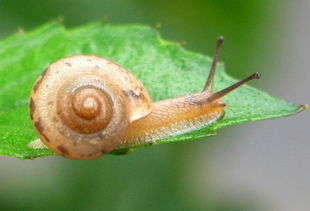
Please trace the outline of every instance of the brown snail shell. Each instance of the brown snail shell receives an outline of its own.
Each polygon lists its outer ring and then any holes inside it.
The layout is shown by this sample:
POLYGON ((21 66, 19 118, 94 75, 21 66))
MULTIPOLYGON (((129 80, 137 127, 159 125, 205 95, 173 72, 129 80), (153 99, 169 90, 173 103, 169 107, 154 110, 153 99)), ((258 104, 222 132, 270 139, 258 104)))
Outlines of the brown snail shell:
POLYGON ((153 104, 147 92, 141 83, 130 73, 121 66, 103 58, 89 55, 78 55, 64 58, 52 64, 46 69, 35 83, 31 92, 30 105, 30 111, 33 125, 38 135, 47 147, 58 154, 69 158, 78 159, 91 159, 102 155, 109 152, 119 145, 128 127, 129 123, 146 115, 152 111, 153 104))

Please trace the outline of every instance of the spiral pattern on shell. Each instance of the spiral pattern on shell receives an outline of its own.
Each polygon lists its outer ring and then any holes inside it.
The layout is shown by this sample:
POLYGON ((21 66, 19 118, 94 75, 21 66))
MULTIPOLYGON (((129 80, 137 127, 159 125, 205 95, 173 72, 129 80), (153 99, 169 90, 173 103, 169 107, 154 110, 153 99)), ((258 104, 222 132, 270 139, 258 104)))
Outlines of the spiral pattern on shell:
POLYGON ((49 149, 63 156, 74 159, 92 159, 107 153, 116 148, 121 142, 130 122, 146 115, 152 110, 152 103, 146 91, 140 82, 131 74, 120 66, 106 59, 94 56, 86 55, 78 55, 64 58, 50 65, 40 76, 33 87, 30 100, 30 112, 33 125, 39 137, 49 149))

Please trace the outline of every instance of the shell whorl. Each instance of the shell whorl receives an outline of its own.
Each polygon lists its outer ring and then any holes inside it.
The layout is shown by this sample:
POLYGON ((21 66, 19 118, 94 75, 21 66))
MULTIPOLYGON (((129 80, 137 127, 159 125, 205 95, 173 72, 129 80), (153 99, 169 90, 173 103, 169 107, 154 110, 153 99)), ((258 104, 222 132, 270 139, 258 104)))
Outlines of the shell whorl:
POLYGON ((151 112, 152 104, 146 91, 138 80, 122 67, 108 60, 99 57, 84 55, 78 55, 64 58, 50 65, 42 74, 36 82, 32 90, 30 102, 30 112, 34 127, 41 140, 53 151, 63 156, 75 159, 91 159, 111 151, 119 145, 126 131, 130 122, 151 112))

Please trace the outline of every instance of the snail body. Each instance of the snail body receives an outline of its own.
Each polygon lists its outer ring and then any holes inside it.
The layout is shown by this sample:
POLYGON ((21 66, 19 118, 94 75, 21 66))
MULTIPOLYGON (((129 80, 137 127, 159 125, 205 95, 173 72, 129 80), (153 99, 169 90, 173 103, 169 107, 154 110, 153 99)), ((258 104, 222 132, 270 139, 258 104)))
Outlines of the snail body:
POLYGON ((65 157, 75 159, 93 159, 118 148, 134 146, 156 141, 163 138, 201 128, 217 120, 223 115, 225 106, 221 101, 221 97, 247 81, 260 77, 256 73, 232 86, 216 93, 212 93, 212 84, 220 46, 223 40, 220 36, 217 43, 217 48, 210 73, 207 82, 203 91, 160 101, 153 103, 143 85, 129 72, 118 64, 104 58, 90 55, 77 55, 63 58, 47 67, 35 83, 31 92, 30 103, 30 115, 34 127, 39 137, 47 147, 56 153, 65 157))

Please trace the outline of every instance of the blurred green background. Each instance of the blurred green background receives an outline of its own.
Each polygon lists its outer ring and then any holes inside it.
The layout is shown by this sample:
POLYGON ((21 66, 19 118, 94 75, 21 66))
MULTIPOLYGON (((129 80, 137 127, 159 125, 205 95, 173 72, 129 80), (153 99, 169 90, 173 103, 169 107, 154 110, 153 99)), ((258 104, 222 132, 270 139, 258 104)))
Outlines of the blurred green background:
MULTIPOLYGON (((214 174, 209 166, 216 165, 216 160, 213 156, 223 145, 228 143, 232 146, 242 132, 241 125, 219 131, 220 135, 206 140, 169 144, 141 149, 125 156, 106 156, 92 161, 73 161, 58 157, 49 157, 32 161, 20 161, 14 158, 0 157, 0 210, 224 210, 267 210, 262 207, 267 206, 263 199, 257 198, 255 191, 245 191, 241 196, 235 196, 233 191, 219 191, 214 183, 214 174)), ((259 71, 268 77, 254 83, 256 87, 263 88, 265 83, 271 83, 272 74, 277 75, 276 70, 266 66, 272 64, 271 60, 277 62, 283 41, 283 32, 287 31, 286 16, 290 6, 289 1, 273 0, 248 1, 240 0, 193 0, 189 1, 173 0, 169 1, 157 0, 57 0, 50 1, 36 0, 0 0, 0 36, 4 37, 22 28, 27 31, 44 23, 62 16, 66 26, 71 27, 106 18, 113 24, 141 23, 150 25, 161 24, 160 32, 165 39, 187 43, 185 47, 190 50, 212 55, 217 35, 224 35, 226 39, 220 60, 225 62, 228 73, 238 78, 242 78, 255 71, 259 71)), ((264 90, 272 90, 270 85, 264 90)))

